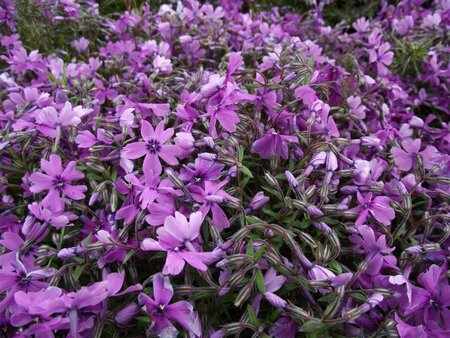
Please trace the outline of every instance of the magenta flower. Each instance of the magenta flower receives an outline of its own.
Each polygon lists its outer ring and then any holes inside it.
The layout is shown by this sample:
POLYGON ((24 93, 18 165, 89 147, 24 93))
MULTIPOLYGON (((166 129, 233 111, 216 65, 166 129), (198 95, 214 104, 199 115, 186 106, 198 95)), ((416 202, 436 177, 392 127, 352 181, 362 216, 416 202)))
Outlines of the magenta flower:
POLYGON ((394 147, 390 150, 395 163, 399 168, 404 171, 408 171, 415 166, 419 155, 423 160, 423 164, 425 169, 429 169, 435 164, 439 162, 440 156, 438 150, 434 147, 428 145, 424 150, 420 151, 422 141, 419 139, 411 140, 413 139, 406 139, 401 142, 403 149, 398 147, 394 147))
POLYGON ((351 96, 347 98, 347 102, 350 108, 350 112, 357 117, 361 119, 363 119, 367 116, 365 112, 366 108, 365 106, 361 104, 361 98, 358 96, 351 96))
POLYGON ((144 172, 143 180, 139 180, 135 175, 131 174, 126 175, 125 178, 129 183, 133 185, 136 191, 136 199, 139 199, 141 209, 145 209, 155 201, 161 193, 176 195, 176 192, 173 188, 172 183, 168 180, 161 180, 159 176, 154 174, 152 170, 148 172, 144 172))
POLYGON ((29 292, 19 291, 15 293, 14 297, 15 303, 20 307, 15 310, 11 318, 12 322, 17 321, 21 323, 17 326, 22 326, 32 321, 34 318, 49 319, 53 314, 65 312, 67 309, 63 296, 62 290, 57 287, 51 286, 36 292, 29 292))
POLYGON ((318 98, 316 93, 311 87, 307 86, 299 86, 295 91, 295 96, 297 99, 301 99, 306 105, 311 106, 318 98))
POLYGON ((365 272, 371 275, 375 275, 378 274, 384 264, 390 265, 395 267, 396 260, 394 256, 385 256, 382 254, 389 254, 394 251, 395 248, 388 247, 386 241, 386 236, 382 235, 376 238, 373 229, 366 225, 357 226, 358 235, 354 235, 350 236, 350 240, 355 244, 355 252, 364 254, 370 259, 367 268, 365 272))
POLYGON ((370 191, 365 197, 358 190, 357 197, 359 204, 358 206, 349 210, 360 214, 355 222, 355 226, 362 225, 366 220, 369 214, 370 214, 378 221, 386 225, 390 225, 392 220, 395 218, 395 214, 394 210, 390 205, 390 199, 385 196, 378 196, 374 198, 370 191))
POLYGON ((271 337, 280 338, 295 338, 297 335, 298 331, 298 327, 297 323, 290 318, 288 317, 283 316, 270 328, 269 333, 271 337))
POLYGON ((217 228, 220 231, 229 227, 230 225, 229 221, 225 213, 219 205, 224 204, 228 201, 238 201, 235 197, 231 196, 222 189, 228 182, 226 179, 225 181, 219 182, 206 181, 203 188, 197 185, 191 185, 190 190, 194 199, 201 204, 200 211, 205 218, 211 210, 213 223, 217 228))
POLYGON ((195 184, 203 186, 206 181, 213 181, 219 179, 224 166, 223 164, 197 157, 194 162, 183 166, 180 173, 179 178, 185 182, 187 182, 191 184, 195 184))
POLYGON ((62 127, 75 126, 80 125, 82 117, 92 112, 92 109, 85 109, 80 106, 72 107, 71 102, 66 102, 66 103, 59 113, 55 108, 51 106, 43 108, 39 113, 36 118, 36 123, 39 124, 38 129, 47 136, 55 138, 58 132, 57 129, 62 127))
POLYGON ((177 157, 182 153, 182 149, 176 145, 164 144, 174 135, 174 129, 172 128, 164 129, 164 121, 159 122, 155 130, 149 122, 145 121, 142 121, 141 134, 145 142, 134 142, 127 145, 125 147, 122 151, 122 157, 129 159, 136 159, 145 155, 143 166, 144 171, 148 172, 152 171, 157 175, 161 174, 162 168, 160 158, 170 165, 177 165, 178 163, 177 157))
POLYGON ((159 273, 153 277, 153 291, 154 299, 141 292, 138 298, 139 302, 144 304, 145 311, 152 317, 152 323, 148 331, 153 331, 160 337, 178 337, 178 331, 170 321, 176 322, 182 327, 189 332, 192 337, 200 337, 202 333, 201 324, 199 318, 192 305, 186 301, 181 301, 169 304, 174 294, 172 286, 168 277, 166 277, 159 273))
POLYGON ((74 224, 69 224, 69 222, 77 218, 73 213, 68 212, 64 212, 64 209, 59 205, 46 204, 42 202, 34 202, 27 207, 33 215, 38 219, 47 223, 57 228, 60 228, 66 226, 70 226, 74 224))
POLYGON ((406 311, 404 315, 411 315, 413 323, 417 325, 424 324, 429 327, 440 327, 446 330, 450 330, 450 286, 448 281, 446 264, 440 267, 436 265, 432 265, 429 270, 419 275, 418 282, 422 287, 412 286, 411 304, 406 311))
POLYGON ((394 316, 395 320, 397 324, 396 327, 400 338, 426 338, 429 336, 428 335, 423 325, 417 326, 413 326, 406 323, 399 317, 397 313, 395 313, 394 316))
POLYGON ((283 285, 286 281, 287 277, 281 275, 277 275, 276 269, 269 268, 265 274, 264 277, 265 292, 262 294, 258 294, 252 302, 252 306, 258 314, 259 310, 260 303, 263 297, 273 306, 277 308, 283 308, 286 306, 287 302, 280 297, 275 294, 274 292, 278 291, 283 285))
POLYGON ((75 169, 76 163, 75 161, 69 162, 64 170, 62 166, 61 159, 58 155, 52 154, 49 161, 42 159, 41 162, 41 169, 47 174, 39 173, 35 173, 31 174, 29 179, 33 185, 30 187, 30 191, 34 193, 39 193, 46 190, 49 191, 43 201, 44 204, 56 206, 61 204, 61 195, 64 195, 74 200, 80 200, 85 198, 84 192, 88 189, 83 185, 77 185, 73 186, 69 184, 72 181, 81 179, 85 176, 81 172, 75 169))
POLYGON ((390 51, 389 50, 391 46, 387 41, 379 46, 377 50, 373 49, 372 48, 369 52, 369 62, 372 63, 376 63, 378 74, 383 76, 387 74, 389 69, 385 66, 389 66, 392 63, 394 55, 394 53, 390 51))
POLYGON ((284 159, 288 159, 288 146, 289 142, 299 142, 296 136, 283 135, 278 133, 272 127, 264 136, 254 142, 251 149, 252 153, 258 153, 263 158, 268 158, 271 156, 280 157, 284 159))
POLYGON ((203 217, 201 212, 196 212, 191 214, 188 221, 184 215, 177 211, 174 216, 169 216, 166 218, 163 227, 158 228, 157 233, 158 241, 148 238, 141 243, 141 249, 145 251, 167 251, 167 256, 163 271, 164 274, 177 275, 182 271, 186 262, 193 267, 202 271, 206 271, 208 265, 217 260, 221 254, 220 250, 212 252, 200 252, 201 247, 198 242, 200 234, 200 230, 203 217))
POLYGON ((47 269, 37 269, 37 267, 32 266, 28 268, 19 260, 17 255, 15 260, 11 261, 10 264, 3 266, 0 270, 0 292, 8 291, 5 297, 0 302, 0 312, 4 312, 6 308, 10 305, 14 298, 15 293, 18 291, 38 291, 45 288, 49 285, 45 280, 54 275, 55 271, 53 268, 47 269))

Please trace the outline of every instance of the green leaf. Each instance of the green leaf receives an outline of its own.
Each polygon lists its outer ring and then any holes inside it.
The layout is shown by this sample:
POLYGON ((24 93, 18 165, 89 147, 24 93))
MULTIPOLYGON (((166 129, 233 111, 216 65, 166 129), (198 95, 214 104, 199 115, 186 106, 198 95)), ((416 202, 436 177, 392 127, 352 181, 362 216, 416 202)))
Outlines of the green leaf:
POLYGON ((253 241, 254 240, 250 239, 247 244, 246 249, 246 254, 249 256, 253 257, 254 253, 253 246, 253 241))
POLYGON ((134 254, 138 251, 133 249, 129 251, 125 257, 122 263, 122 265, 125 265, 132 256, 134 256, 134 254))
POLYGON ((255 312, 251 306, 249 304, 247 307, 247 312, 249 320, 249 323, 255 326, 258 326, 258 321, 257 316, 255 312))
POLYGON ((264 245, 259 248, 258 249, 255 253, 254 256, 253 255, 255 261, 259 261, 259 260, 262 256, 264 253, 266 249, 266 248, 264 245))
POLYGON ((67 78, 66 68, 64 66, 62 76, 62 87, 66 87, 68 83, 67 78))
POLYGON ((336 261, 332 261, 328 263, 328 266, 332 271, 338 273, 336 274, 341 274, 342 272, 342 268, 340 264, 336 261))
POLYGON ((244 166, 240 166, 240 168, 239 168, 242 173, 247 176, 251 178, 253 178, 253 174, 251 172, 248 168, 244 166))
POLYGON ((239 162, 243 162, 242 161, 244 158, 244 149, 240 144, 238 147, 238 158, 239 162))
POLYGON ((75 280, 78 281, 85 267, 85 265, 80 265, 78 266, 77 266, 73 274, 75 280))
POLYGON ((141 322, 148 323, 150 323, 151 319, 150 321, 150 317, 146 316, 140 316, 135 318, 137 319, 137 320, 141 322))
POLYGON ((364 302, 367 300, 367 297, 361 294, 357 293, 351 293, 350 296, 358 300, 360 300, 364 302))
POLYGON ((255 282, 256 280, 256 285, 260 293, 265 293, 265 287, 264 278, 261 271, 260 270, 256 270, 256 277, 255 282))
POLYGON ((250 224, 263 223, 267 223, 265 222, 261 219, 255 216, 245 216, 245 220, 250 224))
POLYGON ((300 328, 300 332, 313 332, 317 330, 323 326, 324 324, 320 322, 310 320, 310 321, 305 322, 300 328))

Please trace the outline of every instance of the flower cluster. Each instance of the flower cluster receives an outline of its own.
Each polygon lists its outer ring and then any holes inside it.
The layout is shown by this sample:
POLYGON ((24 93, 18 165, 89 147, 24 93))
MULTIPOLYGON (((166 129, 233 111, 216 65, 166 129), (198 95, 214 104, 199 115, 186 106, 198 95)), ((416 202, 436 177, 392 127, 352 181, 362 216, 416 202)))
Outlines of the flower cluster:
POLYGON ((255 2, 222 0, 211 3, 188 0, 151 7, 145 2, 113 15, 103 15, 102 1, 37 1, 34 5, 50 31, 64 27, 80 27, 62 47, 38 50, 30 48, 30 30, 24 28, 24 2, 4 0, 0 5, 0 333, 7 337, 89 337, 114 336, 265 337, 293 338, 311 333, 325 337, 450 337, 450 287, 448 281, 450 238, 450 134, 448 32, 450 25, 450 1, 399 0, 395 6, 382 0, 370 20, 362 17, 332 25, 324 18, 331 1, 310 1, 304 13, 276 6, 266 11, 255 2), (90 27, 82 26, 89 17, 90 27))

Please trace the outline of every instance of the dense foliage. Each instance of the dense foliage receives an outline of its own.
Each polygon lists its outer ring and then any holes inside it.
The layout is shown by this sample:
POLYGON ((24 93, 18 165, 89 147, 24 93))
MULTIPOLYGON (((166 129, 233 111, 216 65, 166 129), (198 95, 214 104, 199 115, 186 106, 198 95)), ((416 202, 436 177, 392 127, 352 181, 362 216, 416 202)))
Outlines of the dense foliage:
POLYGON ((189 0, 174 2, 63 0, 2 0, 0 10, 0 335, 7 337, 270 337, 450 337, 450 292, 448 266, 450 243, 450 198, 449 50, 450 0, 356 1, 293 1, 290 7, 271 7, 270 2, 223 0, 211 3, 189 0))

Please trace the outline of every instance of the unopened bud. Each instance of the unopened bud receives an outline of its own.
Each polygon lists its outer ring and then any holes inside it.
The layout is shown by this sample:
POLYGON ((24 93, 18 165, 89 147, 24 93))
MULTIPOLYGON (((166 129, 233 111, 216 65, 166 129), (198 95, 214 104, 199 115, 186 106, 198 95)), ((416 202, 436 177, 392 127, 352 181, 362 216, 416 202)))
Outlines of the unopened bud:
POLYGON ((270 198, 263 194, 265 193, 262 192, 258 192, 252 199, 250 202, 249 207, 251 210, 252 211, 256 211, 262 208, 269 202, 270 198))
POLYGON ((119 311, 117 313, 115 317, 116 322, 122 325, 125 325, 130 322, 141 309, 137 303, 131 303, 126 306, 126 307, 119 311))
POLYGON ((246 301, 250 296, 252 291, 253 285, 253 283, 247 283, 239 292, 237 297, 234 302, 234 304, 236 307, 240 307, 242 303, 246 301))
POLYGON ((280 186, 279 186, 278 182, 275 177, 272 176, 269 172, 265 172, 264 177, 268 184, 273 188, 280 190, 280 186))
POLYGON ((323 212, 318 208, 314 205, 308 205, 307 208, 308 213, 312 216, 315 217, 323 216, 323 212))
POLYGON ((86 162, 86 166, 96 172, 101 173, 102 173, 106 171, 106 168, 103 166, 102 165, 90 162, 86 162))
POLYGON ((298 182, 296 178, 294 176, 290 171, 285 171, 285 175, 290 186, 295 189, 298 187, 298 182))
POLYGON ((68 248, 64 248, 59 251, 57 255, 58 257, 59 258, 65 260, 65 259, 69 259, 75 256, 76 256, 76 247, 72 247, 68 248))

